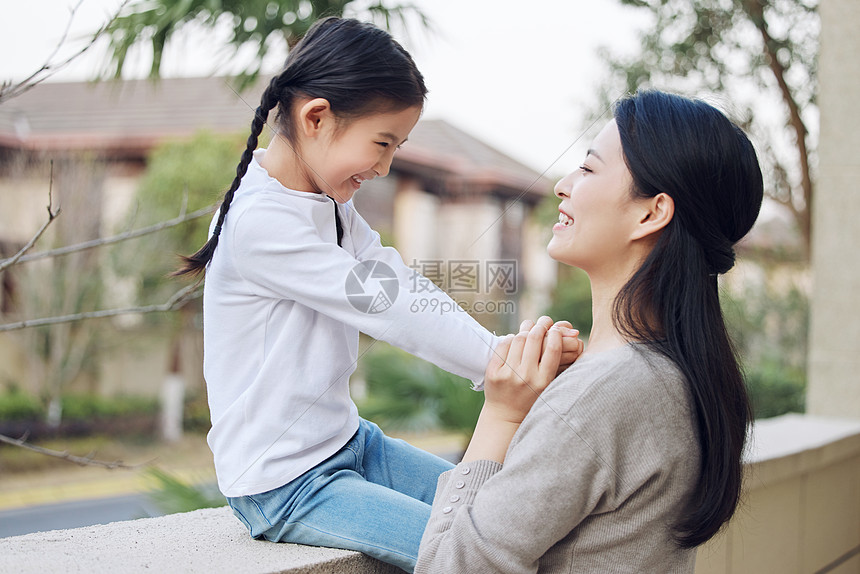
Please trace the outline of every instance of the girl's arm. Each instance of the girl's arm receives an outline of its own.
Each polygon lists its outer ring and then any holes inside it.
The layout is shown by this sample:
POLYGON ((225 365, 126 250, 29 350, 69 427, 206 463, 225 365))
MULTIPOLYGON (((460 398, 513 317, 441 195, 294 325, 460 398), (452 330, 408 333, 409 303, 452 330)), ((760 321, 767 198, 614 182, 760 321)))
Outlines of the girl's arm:
POLYGON ((411 291, 418 296, 418 302, 423 308, 428 303, 439 311, 449 314, 454 318, 468 323, 477 329, 486 330, 481 324, 466 312, 443 291, 416 270, 404 263, 402 256, 395 248, 382 245, 379 234, 374 230, 368 224, 355 209, 351 202, 338 207, 346 214, 344 219, 349 222, 351 238, 355 252, 356 259, 360 261, 376 260, 385 262, 395 271, 403 284, 408 286, 411 291))
MULTIPOLYGON (((346 212, 344 219, 349 222, 351 238, 357 260, 376 260, 384 262, 393 268, 400 278, 401 282, 409 286, 410 291, 432 283, 417 272, 403 263, 402 256, 394 248, 382 246, 379 236, 356 211, 351 202, 338 208, 346 212)), ((562 357, 556 374, 559 374, 573 363, 583 350, 583 343, 578 337, 579 333, 567 320, 555 323, 562 335, 562 357)), ((481 331, 487 330, 469 314, 463 310, 440 289, 431 293, 422 292, 417 306, 429 299, 447 305, 449 300, 451 308, 456 305, 456 310, 449 308, 453 317, 464 322, 481 331)), ((521 331, 528 331, 535 323, 531 321, 524 321, 520 327, 521 331)), ((549 323, 544 325, 548 327, 554 325, 547 316, 549 323)), ((495 354, 500 354, 498 348, 495 354)))
MULTIPOLYGON (((317 222, 290 204, 260 201, 252 208, 235 216, 230 227, 233 231, 234 265, 250 292, 262 297, 298 303, 368 334, 397 346, 450 372, 470 379, 476 387, 483 384, 484 373, 493 351, 501 339, 489 332, 466 314, 443 292, 434 295, 441 303, 433 308, 422 305, 422 294, 415 292, 398 272, 393 292, 387 293, 387 299, 371 310, 356 304, 357 300, 350 292, 360 261, 348 251, 321 237, 317 222)), ((392 249, 380 248, 377 259, 396 270, 398 254, 392 249)), ((378 291, 378 285, 392 286, 391 281, 374 279, 369 285, 378 291)))

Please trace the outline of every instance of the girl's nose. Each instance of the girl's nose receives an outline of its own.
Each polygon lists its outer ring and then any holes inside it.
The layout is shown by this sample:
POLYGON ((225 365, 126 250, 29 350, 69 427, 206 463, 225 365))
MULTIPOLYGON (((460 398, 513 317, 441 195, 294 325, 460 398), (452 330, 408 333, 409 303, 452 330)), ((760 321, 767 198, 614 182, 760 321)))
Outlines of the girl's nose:
POLYGON ((377 173, 377 177, 384 177, 388 175, 393 158, 391 154, 387 154, 381 158, 377 164, 373 167, 373 171, 377 173))

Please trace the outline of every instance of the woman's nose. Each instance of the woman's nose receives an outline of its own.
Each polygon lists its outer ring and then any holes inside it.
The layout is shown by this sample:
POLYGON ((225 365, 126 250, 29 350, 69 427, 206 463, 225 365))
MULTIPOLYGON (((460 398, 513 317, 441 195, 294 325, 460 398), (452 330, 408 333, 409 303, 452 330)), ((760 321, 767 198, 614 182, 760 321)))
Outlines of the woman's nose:
POLYGON ((555 195, 560 198, 566 198, 570 197, 570 191, 576 172, 572 172, 562 179, 555 185, 554 190, 555 195))

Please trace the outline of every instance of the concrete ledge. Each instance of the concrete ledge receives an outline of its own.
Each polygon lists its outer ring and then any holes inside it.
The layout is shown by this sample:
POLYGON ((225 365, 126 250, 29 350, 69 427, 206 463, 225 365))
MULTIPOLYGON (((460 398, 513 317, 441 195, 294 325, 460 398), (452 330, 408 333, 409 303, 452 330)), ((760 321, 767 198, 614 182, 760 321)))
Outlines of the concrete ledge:
POLYGON ((860 458, 860 420, 842 419, 796 414, 789 414, 757 421, 753 425, 751 444, 745 457, 745 464, 748 475, 747 489, 760 488, 792 477, 811 473, 844 460, 860 458))
POLYGON ((279 574, 283 573, 308 574, 312 573, 329 574, 402 574, 402 570, 375 560, 357 552, 253 540, 228 507, 67 530, 44 532, 0 539, 0 572, 15 572, 21 574, 53 572, 99 574, 154 572, 217 574, 279 574))
POLYGON ((836 574, 860 573, 860 428, 860 420, 828 418, 805 415, 786 415, 754 422, 752 442, 745 458, 745 491, 740 508, 724 531, 698 550, 696 574, 756 574, 774 572, 785 574, 831 573, 836 574))
MULTIPOLYGON (((860 421, 789 415, 755 423, 753 441, 746 458, 748 479, 746 503, 725 532, 700 549, 696 574, 738 574, 768 572, 802 573, 820 571, 828 565, 845 562, 839 572, 860 572, 860 554, 856 554, 860 535, 860 421)), ((101 574, 151 572, 222 574, 338 573, 397 574, 403 571, 355 552, 252 540, 228 507, 68 530, 54 531, 0 539, 0 572, 31 574, 50 572, 101 574)))

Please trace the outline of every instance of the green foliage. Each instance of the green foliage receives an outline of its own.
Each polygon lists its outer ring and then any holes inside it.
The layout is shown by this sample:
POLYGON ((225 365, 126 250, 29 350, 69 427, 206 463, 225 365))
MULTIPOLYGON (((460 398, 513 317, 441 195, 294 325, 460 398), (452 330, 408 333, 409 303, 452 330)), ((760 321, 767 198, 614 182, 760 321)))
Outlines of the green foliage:
MULTIPOLYGON (((151 152, 146 169, 137 192, 137 210, 129 216, 133 219, 128 225, 129 229, 154 224, 178 217, 184 205, 187 213, 216 204, 231 182, 242 151, 245 136, 238 134, 231 136, 216 135, 206 131, 199 131, 189 140, 164 142, 151 152)), ((178 266, 178 255, 194 253, 205 242, 211 216, 205 216, 148 236, 143 240, 125 242, 112 251, 113 264, 119 277, 133 278, 140 292, 138 299, 144 302, 161 302, 176 290, 175 283, 169 282, 165 277, 178 266)), ((153 317, 149 320, 164 320, 166 317, 153 317)))
POLYGON ((158 412, 159 406, 157 399, 129 396, 107 397, 96 395, 87 394, 85 395, 65 395, 62 399, 64 417, 68 420, 83 420, 126 417, 131 415, 154 414, 158 412))
POLYGON ((23 420, 33 420, 42 416, 44 410, 42 404, 37 398, 13 388, 12 390, 0 396, 0 420, 4 421, 23 420))
POLYGON ((390 29, 394 23, 405 28, 409 17, 417 17, 424 27, 429 28, 429 22, 420 10, 411 4, 396 5, 380 2, 371 3, 348 0, 185 0, 135 0, 130 3, 123 12, 108 25, 105 34, 109 39, 108 58, 101 76, 119 78, 126 63, 129 50, 133 47, 148 43, 154 55, 149 75, 154 78, 160 77, 163 52, 173 35, 191 25, 211 30, 222 27, 227 22, 232 28, 232 34, 227 43, 234 55, 242 48, 250 47, 256 50, 256 58, 243 73, 246 85, 259 74, 262 61, 271 49, 279 45, 292 47, 317 19, 326 16, 363 16, 390 29))
MULTIPOLYGON (((147 168, 137 192, 140 212, 137 218, 147 224, 160 222, 177 216, 187 195, 186 211, 194 211, 216 203, 231 183, 244 146, 245 134, 236 134, 231 136, 217 135, 207 131, 198 131, 191 139, 182 141, 168 141, 161 144, 152 151, 148 159, 147 168)), ((205 241, 209 218, 205 217, 165 231, 165 235, 180 249, 198 248, 205 241)))
MULTIPOLYGON (((558 220, 560 199, 553 194, 549 194, 542 199, 537 205, 532 215, 537 223, 542 229, 549 228, 558 220)), ((547 232, 547 242, 551 236, 551 232, 547 232)))
POLYGON ((473 391, 468 380, 451 374, 396 348, 379 342, 363 357, 363 366, 367 387, 367 398, 358 404, 362 416, 387 428, 412 431, 435 429, 444 429, 471 435, 483 404, 483 393, 473 391))
POLYGON ((614 86, 632 92, 644 86, 667 82, 678 82, 679 87, 684 83, 690 90, 705 90, 717 93, 736 88, 740 79, 748 80, 763 91, 774 88, 774 79, 769 60, 773 53, 786 73, 789 86, 801 105, 814 104, 814 88, 817 69, 818 31, 817 2, 808 0, 785 0, 778 2, 765 0, 619 0, 621 4, 648 11, 653 19, 653 25, 644 29, 639 38, 640 50, 628 57, 603 54, 613 73, 614 86), (765 35, 769 44, 763 45, 765 35))
POLYGON ((724 289, 721 297, 728 330, 739 351, 743 364, 747 386, 757 418, 771 417, 790 412, 803 412, 805 408, 806 375, 808 346, 809 312, 808 298, 803 289, 795 282, 785 286, 777 287, 771 284, 747 287, 739 296, 724 289))
POLYGON ((199 432, 204 433, 208 432, 211 427, 211 418, 208 403, 205 394, 201 394, 198 396, 186 397, 183 412, 183 429, 187 432, 199 432))
POLYGON ((559 271, 559 277, 552 295, 552 304, 544 313, 557 321, 564 320, 568 321, 585 336, 591 331, 593 318, 592 314, 590 281, 586 273, 579 269, 561 264, 559 271))
POLYGON ((190 484, 174 474, 157 467, 150 467, 145 473, 157 482, 158 487, 147 494, 163 513, 168 514, 193 511, 204 508, 213 508, 226 506, 226 499, 214 486, 190 484))
POLYGON ((752 366, 746 374, 747 387, 756 418, 768 418, 787 413, 802 413, 805 409, 805 397, 806 383, 805 372, 796 367, 788 366, 774 360, 769 360, 752 366))
MULTIPOLYGON (((158 412, 159 405, 157 399, 131 396, 105 397, 87 394, 68 394, 61 397, 64 417, 67 421, 118 418, 136 415, 151 415, 158 412)), ((16 389, 12 389, 0 395, 0 421, 24 421, 42 419, 45 414, 45 403, 39 398, 16 389)))

